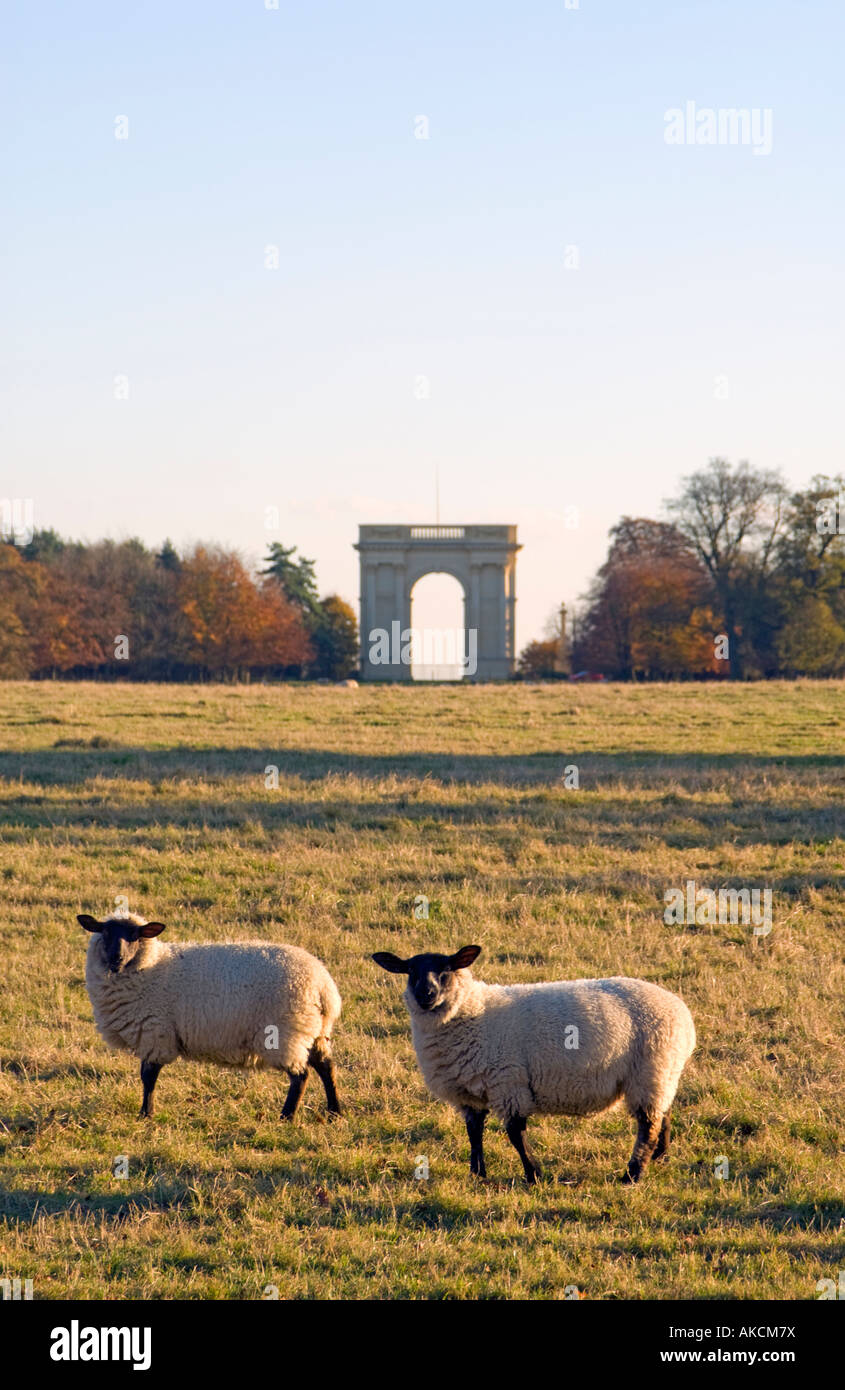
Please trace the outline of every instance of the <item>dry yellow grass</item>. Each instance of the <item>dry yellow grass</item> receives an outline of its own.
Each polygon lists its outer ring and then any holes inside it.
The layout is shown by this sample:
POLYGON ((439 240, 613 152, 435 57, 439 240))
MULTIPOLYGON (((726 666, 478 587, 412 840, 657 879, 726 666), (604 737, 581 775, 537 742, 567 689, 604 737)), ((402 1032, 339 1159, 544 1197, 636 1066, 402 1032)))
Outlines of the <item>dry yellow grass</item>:
POLYGON ((843 928, 845 900, 845 684, 807 682, 745 686, 380 688, 123 686, 15 683, 0 685, 3 920, 0 924, 0 1275, 32 1279, 35 1297, 259 1298, 270 1284, 284 1297, 561 1297, 567 1287, 591 1298, 815 1298, 817 1281, 845 1267, 843 928), (463 1122, 427 1096, 416 1069, 400 987, 369 962, 370 951, 453 948, 469 939, 483 943, 480 977, 497 982, 619 973, 646 976, 682 993, 694 1013, 701 1042, 678 1095, 673 1160, 634 1190, 618 1186, 633 1131, 627 1116, 532 1122, 532 1136, 549 1176, 535 1191, 523 1188, 516 1156, 495 1124, 490 1130, 487 1185, 470 1180, 463 1122), (81 974, 86 941, 75 912, 105 913, 121 894, 133 909, 167 921, 172 938, 256 937, 300 943, 325 958, 345 997, 335 1050, 348 1118, 335 1128, 323 1124, 320 1085, 312 1084, 295 1128, 278 1123, 284 1088, 277 1078, 178 1063, 162 1072, 154 1125, 135 1121, 141 1091, 133 1059, 107 1051, 95 1032, 81 974), (773 931, 762 939, 741 925, 666 926, 663 892, 690 879, 709 887, 772 887, 773 931), (580 788, 565 787, 564 767, 578 765, 580 788), (416 896, 429 898, 428 920, 413 917, 416 896), (429 1181, 413 1178, 418 1157, 429 1158, 429 1181), (127 1155, 129 1178, 113 1176, 116 1156, 127 1155), (729 1178, 715 1176, 719 1156, 728 1157, 729 1178))

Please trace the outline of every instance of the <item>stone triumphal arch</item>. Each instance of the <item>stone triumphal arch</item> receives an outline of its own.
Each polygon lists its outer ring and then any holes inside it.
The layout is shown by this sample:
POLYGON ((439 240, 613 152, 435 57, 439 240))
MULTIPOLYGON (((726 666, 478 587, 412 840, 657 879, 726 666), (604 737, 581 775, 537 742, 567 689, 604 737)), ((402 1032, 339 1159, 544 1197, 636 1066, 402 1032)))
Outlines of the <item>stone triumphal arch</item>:
POLYGON ((516 526, 500 525, 360 525, 357 548, 360 558, 360 614, 362 674, 366 680, 411 680, 410 641, 411 592, 417 581, 429 573, 447 573, 459 581, 464 593, 465 669, 467 678, 479 680, 507 679, 514 672, 515 614, 515 568, 517 551, 516 526))

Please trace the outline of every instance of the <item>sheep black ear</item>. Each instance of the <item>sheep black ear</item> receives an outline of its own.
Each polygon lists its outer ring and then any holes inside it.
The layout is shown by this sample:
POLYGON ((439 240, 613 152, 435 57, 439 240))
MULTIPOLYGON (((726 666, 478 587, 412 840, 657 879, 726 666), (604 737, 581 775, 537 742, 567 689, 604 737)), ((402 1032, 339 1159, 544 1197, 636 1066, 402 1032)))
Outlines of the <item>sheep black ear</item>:
POLYGON ((480 954, 482 949, 479 945, 469 945, 461 948, 450 957, 450 965, 453 970, 468 968, 480 954))
POLYGON ((379 952, 373 954, 371 958, 377 964, 390 973, 401 974, 408 974, 408 962, 404 961, 394 954, 385 952, 379 952))
POLYGON ((103 924, 89 914, 77 914, 77 921, 89 932, 101 932, 103 929, 103 924))
POLYGON ((158 936, 165 928, 165 924, 157 922, 152 922, 146 924, 140 928, 139 933, 140 937, 144 937, 148 938, 158 936))

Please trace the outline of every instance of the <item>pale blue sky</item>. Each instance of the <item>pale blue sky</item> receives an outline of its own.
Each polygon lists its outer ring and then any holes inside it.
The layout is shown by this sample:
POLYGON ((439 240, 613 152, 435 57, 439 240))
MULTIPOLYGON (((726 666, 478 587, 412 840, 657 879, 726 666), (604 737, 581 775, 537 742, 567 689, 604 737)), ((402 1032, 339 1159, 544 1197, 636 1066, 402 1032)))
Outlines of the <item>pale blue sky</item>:
POLYGON ((357 601, 357 523, 433 520, 435 463, 439 461, 442 521, 519 524, 518 642, 537 636, 552 606, 578 595, 605 554, 607 530, 623 512, 654 515, 679 478, 718 453, 781 469, 794 484, 842 467, 843 7, 834 1, 592 0, 523 3, 313 3, 265 9, 263 1, 110 3, 11 3, 4 6, 2 466, 0 496, 33 497, 36 523, 71 535, 220 540, 256 557, 275 538, 316 557, 321 585, 357 601), (669 147, 664 141, 664 112, 685 104, 772 109, 773 153, 757 157, 749 147, 669 147), (264 269, 265 246, 279 246, 279 270, 264 269), (279 532, 264 529, 266 506, 281 511, 279 532), (114 400, 114 378, 126 374, 130 399, 114 400), (428 141, 413 138, 417 115, 430 121, 428 141), (129 139, 113 138, 119 115, 129 117, 129 139), (566 246, 578 247, 579 269, 565 269, 566 246), (414 396, 419 376, 431 383, 428 400, 414 396), (730 399, 715 398, 718 377, 726 376, 730 399), (569 507, 578 508, 578 528, 564 526, 569 507))

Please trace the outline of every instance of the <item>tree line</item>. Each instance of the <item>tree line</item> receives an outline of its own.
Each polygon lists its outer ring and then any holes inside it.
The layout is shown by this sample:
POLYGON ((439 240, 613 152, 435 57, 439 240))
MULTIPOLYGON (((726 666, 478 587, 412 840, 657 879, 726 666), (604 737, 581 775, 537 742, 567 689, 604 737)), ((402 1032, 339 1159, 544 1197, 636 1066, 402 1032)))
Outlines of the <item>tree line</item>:
POLYGON ((545 641, 530 643, 520 655, 519 674, 530 677, 594 671, 612 679, 661 679, 727 677, 740 679, 845 675, 845 479, 817 474, 805 489, 789 493, 779 473, 715 458, 705 468, 683 479, 678 495, 665 502, 665 520, 624 517, 611 529, 608 555, 564 634, 553 619, 545 641))
POLYGON ((0 544, 0 678, 82 678, 121 677, 138 680, 204 680, 301 677, 339 679, 354 673, 358 660, 357 623, 351 607, 335 594, 319 598, 313 562, 274 542, 260 572, 252 572, 235 551, 200 543, 181 553, 168 540, 157 553, 136 539, 88 544, 63 539, 52 530, 35 530, 25 542, 12 534, 0 544))
MULTIPOLYGON (((845 478, 816 475, 805 489, 789 493, 779 474, 718 458, 681 482, 680 492, 666 502, 664 520, 625 516, 611 529, 608 555, 564 632, 556 616, 543 641, 529 643, 519 657, 519 675, 535 678, 587 671, 613 679, 752 678, 845 675, 845 478)), ((155 552, 136 539, 87 543, 62 539, 54 530, 36 530, 26 539, 11 533, 0 542, 0 678, 113 677, 160 680, 283 678, 343 679, 358 667, 358 634, 354 610, 337 595, 319 596, 314 562, 273 542, 260 570, 252 571, 235 551, 200 543, 180 553, 168 540, 155 552)))

